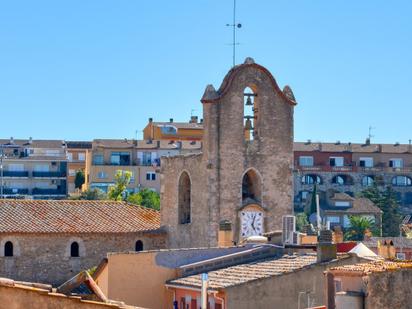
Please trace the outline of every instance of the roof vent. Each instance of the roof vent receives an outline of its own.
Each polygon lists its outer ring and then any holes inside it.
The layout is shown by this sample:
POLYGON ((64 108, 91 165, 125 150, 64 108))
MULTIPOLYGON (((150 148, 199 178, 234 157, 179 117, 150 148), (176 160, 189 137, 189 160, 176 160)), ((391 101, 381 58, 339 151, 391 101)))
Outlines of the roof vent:
POLYGON ((153 122, 153 118, 149 117, 151 118, 148 118, 149 123, 152 123, 153 122))
POLYGON ((311 139, 308 139, 307 142, 307 144, 311 144, 311 139))
POLYGON ((170 118, 169 121, 171 123, 173 123, 173 118, 170 118))

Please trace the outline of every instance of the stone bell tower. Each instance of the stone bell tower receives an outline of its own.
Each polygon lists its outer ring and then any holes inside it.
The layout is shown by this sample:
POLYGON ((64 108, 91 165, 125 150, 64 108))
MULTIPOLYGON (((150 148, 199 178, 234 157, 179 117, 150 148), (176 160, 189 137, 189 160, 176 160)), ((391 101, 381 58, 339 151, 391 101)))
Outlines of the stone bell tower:
POLYGON ((216 246, 218 244, 219 226, 221 222, 231 226, 232 241, 238 243, 249 236, 258 235, 281 228, 283 215, 292 214, 293 208, 292 168, 293 160, 293 109, 296 103, 291 89, 287 86, 281 91, 269 70, 255 63, 252 58, 247 58, 243 64, 236 66, 229 71, 218 90, 211 85, 207 87, 201 100, 203 104, 204 134, 201 154, 162 159, 161 198, 162 222, 169 234, 170 247, 216 246))

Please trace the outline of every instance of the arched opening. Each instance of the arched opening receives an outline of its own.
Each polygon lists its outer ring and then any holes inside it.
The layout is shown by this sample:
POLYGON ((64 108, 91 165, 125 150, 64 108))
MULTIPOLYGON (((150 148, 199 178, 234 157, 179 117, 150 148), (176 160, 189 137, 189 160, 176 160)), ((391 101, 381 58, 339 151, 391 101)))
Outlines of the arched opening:
POLYGON ((244 112, 243 114, 244 118, 244 135, 245 141, 250 141, 254 140, 257 135, 258 129, 258 106, 257 95, 250 87, 246 87, 243 92, 243 96, 244 98, 243 102, 244 112))
POLYGON ((392 185, 397 186, 411 186, 412 184, 412 179, 410 177, 406 176, 396 176, 392 178, 392 185))
POLYGON ((13 255, 13 243, 11 241, 7 241, 4 246, 4 256, 8 257, 12 257, 13 255))
POLYGON ((79 244, 77 242, 73 242, 71 245, 70 253, 71 257, 79 257, 79 244))
POLYGON ((255 170, 251 169, 244 174, 242 181, 242 200, 248 199, 252 199, 259 202, 261 201, 261 180, 259 175, 255 170))
POLYGON ((135 251, 143 251, 143 242, 141 240, 137 240, 135 244, 135 251))
POLYGON ((182 224, 187 224, 191 222, 191 181, 189 176, 187 172, 183 172, 180 177, 179 179, 178 192, 178 211, 179 223, 182 224))
POLYGON ((362 179, 362 186, 372 186, 374 183, 374 177, 372 176, 364 176, 362 179))
POLYGON ((322 182, 322 181, 321 177, 315 174, 307 174, 309 175, 304 175, 301 180, 302 184, 321 184, 322 182))
POLYGON ((341 185, 353 185, 353 178, 351 176, 347 175, 337 175, 332 178, 332 184, 341 185))

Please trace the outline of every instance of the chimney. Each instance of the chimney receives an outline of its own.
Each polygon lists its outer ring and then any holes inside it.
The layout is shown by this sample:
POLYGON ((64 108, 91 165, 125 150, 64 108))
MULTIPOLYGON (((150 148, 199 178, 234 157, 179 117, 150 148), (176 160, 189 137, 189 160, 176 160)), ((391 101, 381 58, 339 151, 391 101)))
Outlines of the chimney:
POLYGON ((152 123, 153 122, 153 118, 149 117, 151 118, 148 118, 149 123, 152 123))
POLYGON ((195 125, 198 121, 198 116, 191 116, 191 118, 189 122, 190 123, 195 123, 195 125))
POLYGON ((202 124, 203 124, 204 121, 202 117, 200 120, 201 125, 202 124))
POLYGON ((223 220, 219 222, 218 242, 218 247, 228 247, 233 246, 233 235, 231 222, 227 220, 223 220))
POLYGON ((10 137, 10 144, 14 144, 14 138, 12 137, 10 137))
POLYGON ((318 263, 325 262, 333 260, 337 258, 337 248, 336 244, 332 242, 333 237, 332 236, 332 231, 330 230, 322 230, 321 229, 319 237, 318 235, 317 254, 317 261, 318 263))
POLYGON ((173 123, 173 118, 170 118, 169 121, 171 123, 173 123))
POLYGON ((371 143, 369 136, 367 139, 366 137, 365 145, 370 145, 371 143))
POLYGON ((335 244, 339 243, 343 243, 344 241, 344 237, 343 232, 341 226, 338 225, 334 227, 333 237, 333 241, 335 244))
POLYGON ((384 258, 385 259, 394 259, 396 256, 396 249, 394 245, 392 240, 385 240, 381 241, 378 241, 377 245, 378 249, 378 255, 384 258))
POLYGON ((32 144, 33 140, 32 137, 29 137, 29 139, 28 143, 31 144, 32 144))
POLYGON ((410 139, 409 138, 408 151, 410 154, 412 151, 412 140, 410 139))

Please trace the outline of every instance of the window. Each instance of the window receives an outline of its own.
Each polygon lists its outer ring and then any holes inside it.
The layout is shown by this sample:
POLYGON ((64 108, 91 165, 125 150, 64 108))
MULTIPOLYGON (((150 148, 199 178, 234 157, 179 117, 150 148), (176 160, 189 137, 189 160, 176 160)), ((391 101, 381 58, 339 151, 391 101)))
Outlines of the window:
POLYGON ((8 171, 11 171, 20 172, 24 171, 24 164, 9 164, 8 167, 8 171))
POLYGON ((83 153, 78 153, 78 160, 81 161, 85 161, 86 154, 82 152, 83 153))
POLYGON ((247 142, 254 140, 257 135, 258 124, 259 116, 258 112, 259 108, 258 109, 257 95, 250 87, 246 87, 243 92, 243 121, 244 127, 243 132, 244 140, 247 142))
POLYGON ((143 242, 141 240, 137 240, 135 244, 135 251, 143 251, 143 242))
POLYGON ((304 175, 301 180, 302 182, 302 184, 314 184, 316 181, 316 184, 321 184, 321 180, 320 176, 311 174, 309 175, 304 175))
POLYGON ((412 184, 412 179, 406 176, 396 176, 392 178, 392 184, 395 186, 411 186, 412 184))
POLYGON ((103 154, 94 154, 93 157, 93 165, 103 165, 104 163, 104 158, 103 154))
POLYGON ((73 153, 69 152, 67 154, 67 158, 69 162, 72 162, 73 160, 73 153))
POLYGON ((327 221, 329 221, 331 223, 339 224, 340 222, 340 217, 338 216, 327 216, 327 221))
POLYGON ((103 179, 107 178, 107 173, 104 171, 99 171, 97 176, 99 179, 103 179))
POLYGON ((251 168, 248 172, 244 174, 242 181, 242 199, 250 198, 259 201, 261 200, 261 182, 260 177, 256 171, 252 169, 251 168))
POLYGON ((401 254, 401 252, 397 252, 396 255, 396 259, 401 260, 406 260, 406 254, 402 252, 401 254))
POLYGON ((403 166, 403 161, 404 160, 396 158, 398 159, 391 159, 389 162, 389 167, 396 168, 402 168, 403 166))
POLYGON ((332 178, 332 184, 341 185, 352 185, 353 183, 353 179, 348 175, 337 175, 332 178))
POLYGON ((313 156, 300 156, 299 159, 299 165, 302 166, 312 166, 314 165, 314 161, 313 156))
POLYGON ((335 206, 338 207, 348 207, 350 206, 350 202, 348 201, 335 201, 335 206))
POLYGON ((145 151, 144 152, 140 151, 138 152, 137 153, 138 161, 138 165, 149 166, 158 162, 158 156, 157 152, 153 152, 145 151))
POLYGON ((74 169, 69 169, 69 176, 75 176, 76 172, 74 169))
POLYGON ((146 180, 151 181, 155 181, 156 179, 156 173, 154 172, 147 172, 146 175, 146 180))
POLYGON ((373 176, 364 176, 362 179, 362 186, 372 186, 374 182, 374 180, 373 176))
POLYGON ((330 157, 329 162, 330 160, 330 166, 334 167, 337 166, 335 167, 340 167, 344 166, 344 158, 342 157, 330 157))
POLYGON ((160 127, 162 134, 167 135, 176 135, 177 133, 177 128, 175 126, 171 125, 161 125, 160 127))
POLYGON ((34 167, 34 171, 37 172, 49 172, 49 165, 47 164, 36 164, 34 167))
POLYGON ((309 192, 307 191, 302 191, 301 194, 301 201, 303 202, 307 200, 309 192))
POLYGON ((183 172, 179 178, 178 193, 178 216, 180 224, 187 224, 191 222, 191 181, 189 176, 187 172, 183 172))
POLYGON ((73 257, 79 257, 79 244, 77 242, 73 242, 71 245, 70 252, 70 256, 73 257))
POLYGON ((111 157, 111 164, 114 165, 130 165, 130 153, 126 152, 112 152, 111 157))
POLYGON ((335 291, 335 292, 339 292, 342 291, 342 281, 338 279, 334 279, 335 291))
POLYGON ((371 157, 361 157, 359 160, 359 166, 362 167, 366 167, 368 168, 373 167, 374 163, 373 165, 373 158, 371 157))
POLYGON ((11 241, 7 241, 4 246, 4 256, 8 257, 12 257, 14 255, 13 252, 13 243, 11 241))

